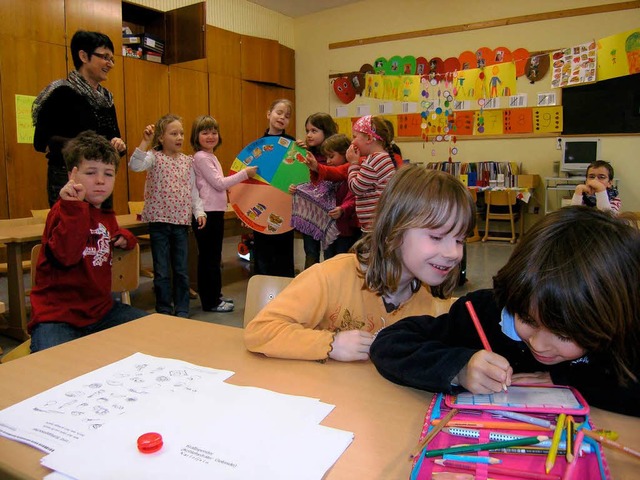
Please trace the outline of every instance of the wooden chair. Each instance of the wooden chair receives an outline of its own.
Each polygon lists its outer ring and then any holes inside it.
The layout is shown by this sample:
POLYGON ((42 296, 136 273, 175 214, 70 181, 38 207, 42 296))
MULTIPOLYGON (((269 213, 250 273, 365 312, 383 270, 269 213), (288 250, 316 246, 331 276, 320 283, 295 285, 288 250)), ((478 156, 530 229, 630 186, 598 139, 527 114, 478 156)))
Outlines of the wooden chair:
MULTIPOLYGON (((112 261, 112 292, 120 294, 122 303, 131 305, 130 296, 130 291, 137 289, 139 284, 139 271, 140 255, 139 244, 134 249, 128 250, 114 249, 112 261)), ((0 361, 1 364, 30 354, 30 338, 5 355, 0 361)), ((33 247, 31 251, 31 262, 34 267, 31 276, 31 287, 34 288, 37 273, 36 266, 42 245, 38 244, 33 247)))
MULTIPOLYGON (((129 201, 128 203, 129 213, 139 215, 141 214, 144 207, 144 201, 129 201)), ((140 235, 136 237, 142 250, 150 250, 150 236, 147 234, 143 235, 140 235)), ((150 278, 154 278, 154 274, 152 268, 146 268, 141 265, 140 270, 140 275, 150 278)))
POLYGON ((31 211, 32 217, 37 218, 41 218, 43 222, 47 220, 46 219, 50 210, 51 209, 32 209, 31 211))
POLYGON ((514 244, 517 240, 515 227, 515 223, 519 221, 519 236, 522 237, 524 230, 524 219, 520 212, 515 211, 515 207, 517 202, 516 191, 512 190, 487 190, 485 193, 486 209, 485 232, 482 241, 484 242, 488 240, 507 241, 514 244), (509 221, 511 229, 511 237, 491 236, 489 228, 491 220, 502 221, 509 221))
POLYGON ((294 278, 263 275, 253 275, 248 281, 243 323, 245 327, 266 304, 267 304, 291 282, 294 278))

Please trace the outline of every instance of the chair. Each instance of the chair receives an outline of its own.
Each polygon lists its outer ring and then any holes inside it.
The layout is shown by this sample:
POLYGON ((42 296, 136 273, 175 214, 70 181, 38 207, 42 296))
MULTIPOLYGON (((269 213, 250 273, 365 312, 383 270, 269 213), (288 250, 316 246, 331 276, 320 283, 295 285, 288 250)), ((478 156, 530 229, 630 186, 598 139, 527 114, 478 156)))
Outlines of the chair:
MULTIPOLYGON (((0 227, 5 227, 9 228, 14 227, 18 227, 28 225, 41 224, 45 222, 46 217, 36 216, 29 217, 10 219, 0 219, 0 227)), ((0 274, 6 274, 8 269, 8 265, 6 262, 6 247, 4 244, 0 244, 0 269, 0 274)), ((23 260, 22 265, 23 271, 28 272, 31 267, 31 262, 28 260, 23 260)))
MULTIPOLYGON (((112 266, 112 292, 120 294, 122 303, 130 305, 130 291, 137 289, 139 284, 139 270, 140 254, 139 245, 136 245, 132 250, 113 249, 112 266)), ((12 350, 0 359, 0 363, 4 363, 30 354, 30 338, 12 350)), ((42 244, 36 244, 31 251, 31 263, 33 267, 31 278, 31 287, 35 287, 35 280, 37 273, 36 267, 42 244)))
MULTIPOLYGON (((466 239, 467 243, 472 243, 481 240, 478 229, 478 224, 477 213, 476 215, 476 224, 474 228, 473 235, 469 237, 466 239)), ((470 194, 475 205, 476 203, 477 206, 477 191, 476 189, 468 188, 470 194)))
POLYGON ((524 230, 524 220, 522 214, 514 210, 517 202, 516 190, 487 190, 485 193, 486 211, 485 232, 482 241, 484 242, 488 240, 507 241, 514 244, 516 240, 515 222, 519 221, 519 236, 522 237, 524 230), (489 225, 491 220, 504 221, 509 221, 511 229, 511 237, 494 236, 490 236, 489 225))
POLYGON ((44 221, 46 221, 46 219, 50 210, 51 209, 32 209, 31 211, 32 217, 36 218, 40 218, 44 221))
POLYGON ((263 307, 267 304, 291 282, 294 278, 263 275, 253 275, 248 281, 245 307, 243 321, 245 327, 256 315, 263 307))
MULTIPOLYGON (((144 201, 129 201, 128 204, 129 209, 129 213, 139 215, 141 214, 144 207, 144 201)), ((150 236, 147 234, 143 235, 140 235, 136 237, 140 245, 142 250, 150 250, 150 236)), ((140 268, 140 275, 150 278, 153 278, 154 276, 153 270, 142 266, 140 268)))

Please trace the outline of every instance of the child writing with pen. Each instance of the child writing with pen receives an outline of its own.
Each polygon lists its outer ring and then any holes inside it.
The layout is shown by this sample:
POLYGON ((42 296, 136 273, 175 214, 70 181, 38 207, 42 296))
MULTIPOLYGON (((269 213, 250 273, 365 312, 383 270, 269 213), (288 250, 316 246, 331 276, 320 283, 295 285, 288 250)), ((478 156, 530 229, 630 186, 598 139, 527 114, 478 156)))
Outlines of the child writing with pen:
POLYGON ((531 228, 515 249, 508 262, 494 277, 494 288, 470 293, 456 301, 448 313, 438 317, 423 316, 407 318, 381 331, 371 346, 371 359, 381 374, 393 382, 434 392, 452 392, 462 387, 474 393, 498 392, 513 383, 570 385, 576 388, 592 406, 640 417, 640 351, 640 232, 626 222, 615 218, 611 213, 574 205, 552 212, 531 228), (468 300, 473 304, 493 352, 484 349, 465 304, 468 300))

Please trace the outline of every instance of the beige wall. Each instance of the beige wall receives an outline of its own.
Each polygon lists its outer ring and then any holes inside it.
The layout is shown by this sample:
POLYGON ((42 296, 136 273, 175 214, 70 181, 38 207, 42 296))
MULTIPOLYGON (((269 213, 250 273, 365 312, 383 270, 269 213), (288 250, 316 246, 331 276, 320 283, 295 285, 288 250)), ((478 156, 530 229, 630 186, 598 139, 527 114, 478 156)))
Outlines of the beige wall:
MULTIPOLYGON (((409 55, 446 58, 481 46, 514 48, 523 47, 531 51, 561 48, 640 27, 640 13, 639 9, 539 22, 331 50, 328 44, 362 38, 505 18, 509 17, 610 3, 593 0, 514 2, 510 0, 439 2, 421 0, 366 0, 357 3, 296 19, 294 23, 296 59, 296 93, 297 131, 304 132, 304 119, 313 112, 322 111, 334 114, 335 97, 328 79, 329 74, 357 70, 364 63, 371 63, 377 56, 409 55)), ((553 177, 553 162, 560 160, 560 152, 555 149, 555 138, 529 139, 509 139, 463 140, 458 142, 460 153, 456 159, 462 161, 520 161, 525 171, 553 177)), ((602 156, 613 163, 620 182, 620 192, 624 210, 640 211, 640 136, 602 136, 602 156)), ((447 161, 447 145, 416 142, 401 142, 404 156, 416 162, 447 161)), ((549 85, 551 79, 547 76, 535 86, 543 92, 542 83, 549 85)), ((524 76, 517 85, 524 90, 528 88, 524 76)), ((535 195, 543 203, 542 188, 535 195)))

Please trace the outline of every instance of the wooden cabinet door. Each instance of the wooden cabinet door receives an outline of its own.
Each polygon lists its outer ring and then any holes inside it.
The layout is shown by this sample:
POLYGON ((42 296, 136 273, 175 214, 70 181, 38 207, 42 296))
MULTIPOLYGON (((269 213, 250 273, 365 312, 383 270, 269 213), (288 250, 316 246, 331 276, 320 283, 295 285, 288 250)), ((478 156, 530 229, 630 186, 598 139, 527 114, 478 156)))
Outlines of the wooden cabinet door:
POLYGON ((278 84, 280 75, 280 46, 278 42, 274 40, 259 38, 245 35, 241 35, 241 71, 242 79, 273 84, 278 84))
POLYGON ((172 10, 165 13, 165 27, 166 32, 165 45, 165 63, 171 64, 190 61, 205 58, 206 54, 206 17, 205 2, 200 2, 195 4, 172 10))
POLYGON ((36 96, 45 86, 53 80, 66 77, 65 58, 65 50, 63 46, 24 39, 18 41, 13 37, 0 36, 0 64, 2 68, 1 89, 4 142, 3 160, 6 173, 8 205, 8 214, 11 218, 31 216, 31 209, 48 209, 46 181, 47 177, 47 160, 43 153, 35 151, 32 142, 18 144, 16 117, 16 95, 36 96))
MULTIPOLYGON (((114 45, 114 54, 119 55, 122 51, 122 4, 121 0, 64 0, 67 42, 68 40, 69 44, 73 35, 77 30, 81 30, 97 31, 106 34, 110 38, 114 45)), ((48 1, 38 3, 48 3, 48 1)))
MULTIPOLYGON (((155 124, 158 119, 169 112, 169 70, 167 66, 132 58, 124 58, 124 83, 126 112, 125 117, 127 145, 129 158, 142 139, 142 133, 146 125, 155 124)), ((140 201, 144 199, 144 187, 146 176, 145 172, 136 173, 128 170, 129 201, 140 201)))
POLYGON ((210 100, 209 109, 210 114, 218 121, 223 142, 221 146, 216 150, 216 155, 222 166, 223 172, 227 175, 233 161, 244 146, 243 137, 242 81, 238 78, 210 73, 209 78, 209 96, 210 100))
POLYGON ((52 43, 58 45, 65 45, 65 0, 1 0, 0 5, 0 18, 2 18, 2 35, 24 39, 35 40, 46 43, 52 43))
POLYGON ((239 78, 241 77, 241 36, 242 35, 212 26, 207 26, 207 53, 208 71, 212 73, 239 78))
POLYGON ((182 117, 183 126, 185 134, 185 141, 183 147, 183 152, 187 154, 193 153, 190 143, 190 139, 191 129, 193 122, 198 116, 208 114, 209 110, 208 73, 182 68, 173 65, 169 67, 169 111, 182 117))
POLYGON ((295 51, 283 45, 279 45, 280 54, 279 73, 279 80, 278 84, 284 87, 295 89, 295 51))

